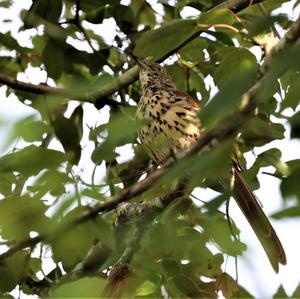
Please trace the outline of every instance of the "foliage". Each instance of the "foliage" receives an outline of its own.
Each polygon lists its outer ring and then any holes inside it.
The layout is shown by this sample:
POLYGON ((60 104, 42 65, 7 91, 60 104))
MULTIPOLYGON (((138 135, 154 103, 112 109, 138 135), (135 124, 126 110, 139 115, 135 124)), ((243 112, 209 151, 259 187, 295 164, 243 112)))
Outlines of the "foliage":
MULTIPOLYGON (((127 70, 135 65, 129 54, 130 49, 140 56, 150 56, 159 61, 173 55, 167 66, 178 88, 202 100, 204 108, 200 115, 203 125, 209 130, 240 108, 242 95, 247 92, 259 75, 258 71, 268 54, 268 45, 260 44, 260 40, 273 34, 274 24, 287 31, 292 24, 287 15, 279 14, 275 11, 286 0, 264 1, 263 8, 258 4, 244 5, 237 11, 230 7, 212 10, 221 1, 172 1, 158 0, 163 13, 159 13, 145 0, 132 0, 127 6, 116 0, 34 0, 29 8, 21 11, 18 23, 3 20, 4 33, 0 33, 0 74, 14 78, 34 67, 47 72, 46 82, 41 81, 40 89, 51 84, 64 89, 64 92, 31 92, 27 87, 21 88, 1 79, 8 95, 16 95, 19 101, 32 109, 32 114, 14 123, 13 129, 3 144, 6 151, 0 158, 0 227, 3 250, 14 249, 8 256, 0 256, 0 295, 6 297, 17 285, 23 293, 52 298, 74 296, 96 297, 106 294, 110 283, 126 297, 203 297, 216 298, 219 291, 227 298, 250 296, 223 268, 226 256, 240 257, 246 249, 246 245, 238 239, 239 232, 233 221, 229 227, 226 215, 217 209, 229 198, 228 194, 221 195, 200 206, 190 197, 182 196, 154 213, 146 204, 169 193, 177 180, 189 170, 193 177, 190 187, 213 186, 219 175, 227 173, 233 138, 228 138, 217 148, 178 162, 161 178, 145 188, 144 193, 133 193, 138 182, 146 172, 150 177, 149 159, 138 144, 137 131, 144 124, 134 119, 135 107, 141 93, 135 69, 127 70), (89 118, 89 109, 106 110, 110 120, 87 128, 85 119, 89 118), (118 29, 111 42, 97 32, 98 26, 113 18, 118 29), (106 280, 110 269, 121 264, 128 265, 117 281, 106 280), (132 204, 115 214, 117 202, 109 203, 126 193, 132 204), (85 167, 83 160, 94 164, 87 180, 81 169, 85 167), (194 17, 183 17, 183 10, 190 6, 198 12, 194 17), (46 256, 54 260, 53 268, 43 272, 46 256), (135 154, 132 159, 120 154, 126 146, 135 154), (151 212, 136 212, 135 207, 145 203, 151 212), (28 34, 30 41, 25 45, 19 39, 21 34, 28 34), (207 78, 213 78, 214 86, 207 84, 207 78), (9 29, 18 27, 18 32, 14 35, 9 29), (86 146, 93 147, 92 153, 85 151, 86 146), (111 85, 120 87, 109 92, 111 85), (96 171, 102 169, 101 175, 96 171)), ((299 102, 299 56, 287 51, 278 56, 263 82, 263 90, 254 114, 239 131, 235 143, 244 164, 243 154, 282 138, 288 133, 287 127, 291 127, 291 138, 300 139, 300 113, 295 113, 299 102)), ((275 214, 274 218, 300 217, 300 195, 299 190, 300 160, 282 162, 280 150, 272 147, 257 156, 254 163, 245 174, 252 187, 258 187, 257 175, 263 167, 272 166, 274 176, 280 179, 282 196, 286 200, 296 197, 298 201, 275 214)), ((13 1, 1 0, 0 10, 13 9, 13 1)))

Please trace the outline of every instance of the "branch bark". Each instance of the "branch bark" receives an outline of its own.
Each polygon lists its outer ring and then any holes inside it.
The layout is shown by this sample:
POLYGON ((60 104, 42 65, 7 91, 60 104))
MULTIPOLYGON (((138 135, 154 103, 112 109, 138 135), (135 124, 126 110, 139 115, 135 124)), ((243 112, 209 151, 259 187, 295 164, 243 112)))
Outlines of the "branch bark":
POLYGON ((212 10, 229 8, 230 9, 234 12, 237 12, 245 8, 254 4, 262 2, 262 0, 227 0, 217 5, 210 10, 212 10))
MULTIPOLYGON (((275 58, 286 48, 294 44, 298 43, 300 36, 300 15, 285 35, 272 49, 266 57, 265 61, 262 65, 259 70, 257 79, 249 89, 243 96, 243 107, 233 113, 232 116, 226 119, 217 126, 205 132, 194 146, 185 153, 181 159, 183 160, 196 153, 212 141, 213 139, 224 140, 236 134, 244 123, 249 119, 257 105, 259 100, 258 96, 262 86, 263 80, 267 74, 275 58)), ((81 214, 70 223, 62 227, 55 233, 59 236, 66 231, 79 224, 93 218, 100 213, 111 210, 116 207, 119 203, 132 199, 141 194, 149 189, 166 173, 168 168, 175 162, 170 160, 160 168, 156 170, 143 180, 134 184, 108 200, 93 207, 81 214)), ((28 238, 9 248, 7 251, 0 255, 0 261, 10 256, 19 250, 28 247, 32 247, 38 243, 48 238, 48 235, 41 235, 34 238, 28 238)))
POLYGON ((66 91, 63 89, 40 84, 38 85, 33 84, 20 81, 4 74, 0 74, 0 83, 8 86, 14 89, 30 92, 37 94, 42 94, 46 95, 51 94, 64 94, 66 91))

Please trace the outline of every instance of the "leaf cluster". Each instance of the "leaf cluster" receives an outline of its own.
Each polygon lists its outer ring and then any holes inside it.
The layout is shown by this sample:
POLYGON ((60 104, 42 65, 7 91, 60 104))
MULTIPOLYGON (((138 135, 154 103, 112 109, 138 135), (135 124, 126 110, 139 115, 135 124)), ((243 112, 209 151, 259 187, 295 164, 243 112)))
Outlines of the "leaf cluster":
MULTIPOLYGON (((191 196, 180 197, 164 207, 157 207, 155 215, 137 216, 125 221, 120 214, 108 210, 96 215, 87 216, 95 205, 107 202, 114 196, 135 188, 137 182, 153 171, 142 147, 138 144, 137 131, 146 123, 135 120, 135 107, 142 91, 139 83, 132 83, 137 77, 134 61, 127 54, 132 50, 137 55, 161 61, 173 54, 165 66, 171 74, 177 87, 202 101, 201 122, 206 129, 215 128, 224 118, 229 117, 243 105, 242 98, 258 77, 258 71, 268 51, 275 25, 287 31, 292 24, 287 15, 275 13, 286 0, 263 1, 264 11, 256 2, 237 11, 231 7, 212 9, 221 1, 158 0, 163 13, 159 13, 145 0, 132 0, 127 6, 116 0, 35 0, 29 8, 20 12, 19 20, 2 20, 9 29, 20 25, 17 35, 9 31, 0 34, 0 74, 14 78, 32 68, 39 68, 47 77, 40 81, 40 87, 53 85, 65 89, 66 93, 40 94, 12 87, 0 79, 0 84, 7 85, 6 96, 15 95, 22 104, 31 108, 32 114, 14 122, 13 128, 1 146, 4 152, 0 158, 0 225, 1 243, 4 249, 14 248, 15 252, 0 262, 0 295, 6 296, 18 286, 23 293, 47 297, 100 296, 105 293, 109 271, 126 260, 130 269, 125 279, 120 278, 115 286, 121 288, 123 297, 194 297, 217 298, 220 291, 227 298, 250 296, 223 268, 227 255, 237 259, 247 248, 239 239, 239 230, 219 208, 230 198, 229 194, 218 195, 209 202, 202 203, 191 196), (116 32, 111 42, 96 29, 108 20, 115 20, 116 32), (99 109, 99 121, 88 127, 90 112, 99 109), (182 17, 187 7, 193 8, 198 14, 193 17, 182 17), (27 35, 30 41, 26 47, 18 40, 21 34, 27 35), (54 262, 51 270, 43 271, 48 258, 54 262), (38 236, 39 244, 35 241, 33 236, 38 236), (259 42, 265 37, 266 43, 259 42)), ((228 173, 232 148, 236 147, 242 163, 247 164, 242 155, 265 145, 270 147, 259 154, 245 175, 252 187, 258 187, 257 174, 271 165, 272 176, 280 179, 280 189, 284 199, 297 198, 296 202, 273 215, 277 219, 300 216, 299 194, 300 160, 282 161, 282 152, 271 142, 281 140, 288 135, 296 141, 300 138, 299 88, 299 71, 300 63, 296 48, 291 47, 280 53, 265 77, 255 113, 239 131, 235 139, 230 138, 212 150, 199 153, 173 165, 160 180, 150 186, 139 196, 132 198, 135 204, 154 203, 168 194, 183 176, 191 177, 188 187, 189 193, 197 186, 213 188, 219 177, 228 173)), ((11 9, 13 1, 1 0, 0 10, 11 9)))

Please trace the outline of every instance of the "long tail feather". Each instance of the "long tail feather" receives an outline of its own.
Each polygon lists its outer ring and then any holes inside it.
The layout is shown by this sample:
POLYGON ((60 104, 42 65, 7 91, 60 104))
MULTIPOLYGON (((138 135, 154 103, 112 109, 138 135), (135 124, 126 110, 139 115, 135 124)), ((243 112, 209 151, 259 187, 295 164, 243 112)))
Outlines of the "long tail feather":
POLYGON ((277 235, 270 222, 265 214, 262 209, 242 174, 239 170, 234 168, 233 171, 234 184, 233 187, 233 195, 236 201, 244 215, 253 229, 260 242, 263 247, 274 270, 277 272, 279 271, 279 264, 286 265, 286 257, 285 252, 281 243, 277 235))

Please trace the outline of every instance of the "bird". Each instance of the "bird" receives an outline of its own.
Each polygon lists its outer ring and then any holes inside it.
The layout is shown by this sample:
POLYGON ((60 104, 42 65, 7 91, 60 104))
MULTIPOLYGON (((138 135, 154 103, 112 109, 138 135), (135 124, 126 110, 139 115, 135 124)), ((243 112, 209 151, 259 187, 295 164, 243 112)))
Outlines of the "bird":
MULTIPOLYGON (((148 58, 143 58, 131 53, 131 55, 139 67, 139 79, 142 90, 142 94, 137 106, 136 114, 136 118, 145 121, 144 125, 140 130, 138 136, 140 141, 149 157, 158 165, 162 165, 170 158, 177 154, 184 152, 198 140, 205 129, 201 125, 201 121, 199 117, 200 107, 200 102, 185 92, 178 90, 171 76, 168 72, 166 68, 148 58)), ((278 273, 279 269, 279 264, 286 265, 286 256, 285 251, 275 231, 257 199, 243 175, 243 169, 241 166, 236 154, 233 154, 231 160, 232 194, 239 207, 255 233, 263 248, 275 272, 278 273)))

